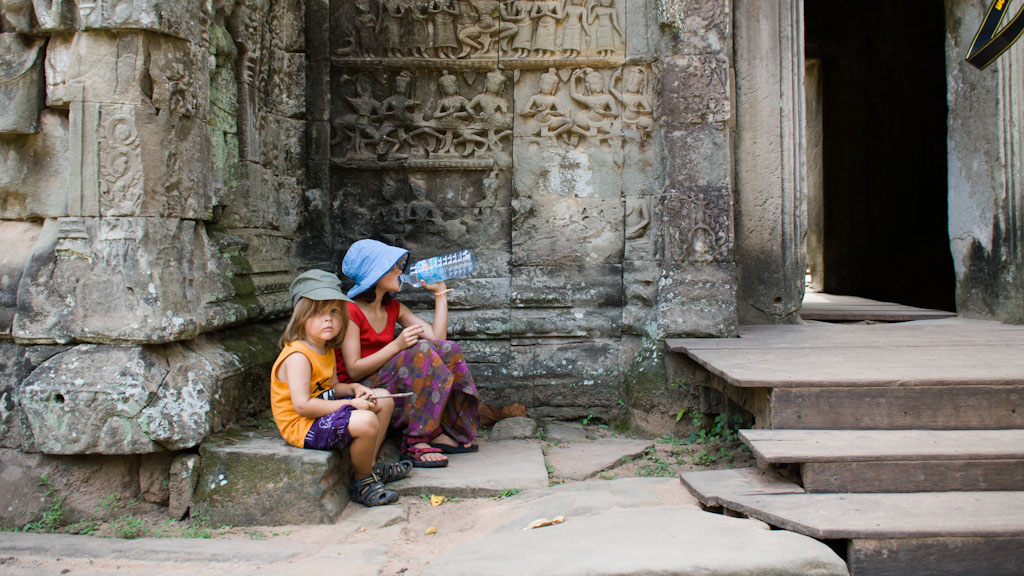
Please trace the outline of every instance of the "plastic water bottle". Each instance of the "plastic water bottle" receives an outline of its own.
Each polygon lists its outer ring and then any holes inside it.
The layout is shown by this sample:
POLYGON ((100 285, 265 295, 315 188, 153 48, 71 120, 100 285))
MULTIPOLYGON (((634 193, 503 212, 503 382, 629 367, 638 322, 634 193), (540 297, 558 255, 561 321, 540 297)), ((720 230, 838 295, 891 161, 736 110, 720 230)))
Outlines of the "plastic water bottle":
POLYGON ((471 250, 466 249, 418 261, 410 266, 407 273, 400 275, 400 279, 403 284, 409 284, 415 287, 419 287, 424 284, 430 284, 455 278, 467 276, 475 272, 477 266, 475 256, 471 250))

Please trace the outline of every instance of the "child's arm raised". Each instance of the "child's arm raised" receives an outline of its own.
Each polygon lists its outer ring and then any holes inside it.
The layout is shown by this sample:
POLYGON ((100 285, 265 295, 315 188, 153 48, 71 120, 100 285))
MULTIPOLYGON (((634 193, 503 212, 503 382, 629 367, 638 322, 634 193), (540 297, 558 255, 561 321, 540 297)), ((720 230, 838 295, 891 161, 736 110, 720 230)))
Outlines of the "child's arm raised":
POLYGON ((300 416, 307 418, 317 418, 335 412, 342 406, 348 404, 358 409, 365 410, 372 410, 373 406, 371 402, 361 398, 356 398, 345 400, 327 400, 310 397, 310 382, 312 367, 308 359, 302 353, 294 353, 287 357, 284 362, 285 375, 283 379, 288 383, 293 407, 300 416))

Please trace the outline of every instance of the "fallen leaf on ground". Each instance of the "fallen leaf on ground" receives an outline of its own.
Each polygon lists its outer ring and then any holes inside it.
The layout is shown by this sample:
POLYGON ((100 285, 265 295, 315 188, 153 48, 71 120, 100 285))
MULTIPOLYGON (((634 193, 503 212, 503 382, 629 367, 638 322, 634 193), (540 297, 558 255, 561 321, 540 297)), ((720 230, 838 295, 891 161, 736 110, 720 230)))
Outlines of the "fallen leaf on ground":
POLYGON ((550 520, 546 519, 539 519, 532 522, 523 530, 528 530, 551 525, 563 523, 566 517, 562 516, 558 516, 550 520))
POLYGON ((430 495, 430 502, 432 506, 439 506, 446 501, 446 497, 442 495, 430 495))
POLYGON ((432 527, 427 528, 425 532, 425 535, 430 535, 435 534, 439 531, 438 530, 435 526, 430 526, 432 527))

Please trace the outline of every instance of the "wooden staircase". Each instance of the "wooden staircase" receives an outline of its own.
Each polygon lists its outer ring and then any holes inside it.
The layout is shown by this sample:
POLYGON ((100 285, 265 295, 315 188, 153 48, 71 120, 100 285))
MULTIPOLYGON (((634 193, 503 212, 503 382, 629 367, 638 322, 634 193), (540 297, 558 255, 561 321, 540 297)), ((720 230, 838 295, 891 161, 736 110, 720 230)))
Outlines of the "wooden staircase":
POLYGON ((1024 574, 1024 327, 954 318, 893 324, 849 325, 744 326, 736 339, 671 339, 666 342, 671 351, 685 354, 712 374, 713 386, 753 416, 754 428, 739 433, 758 459, 758 468, 684 473, 681 480, 706 507, 753 518, 827 542, 845 558, 853 576, 1024 574))

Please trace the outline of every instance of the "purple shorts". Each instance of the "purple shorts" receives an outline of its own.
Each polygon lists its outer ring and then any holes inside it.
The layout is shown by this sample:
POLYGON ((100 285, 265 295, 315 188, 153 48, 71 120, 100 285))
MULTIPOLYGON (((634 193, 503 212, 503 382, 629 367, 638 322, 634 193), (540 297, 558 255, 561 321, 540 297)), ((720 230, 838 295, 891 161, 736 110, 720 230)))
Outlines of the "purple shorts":
POLYGON ((343 449, 351 443, 352 437, 349 431, 349 420, 354 407, 350 405, 344 405, 336 411, 316 419, 304 440, 304 448, 322 450, 343 449))

